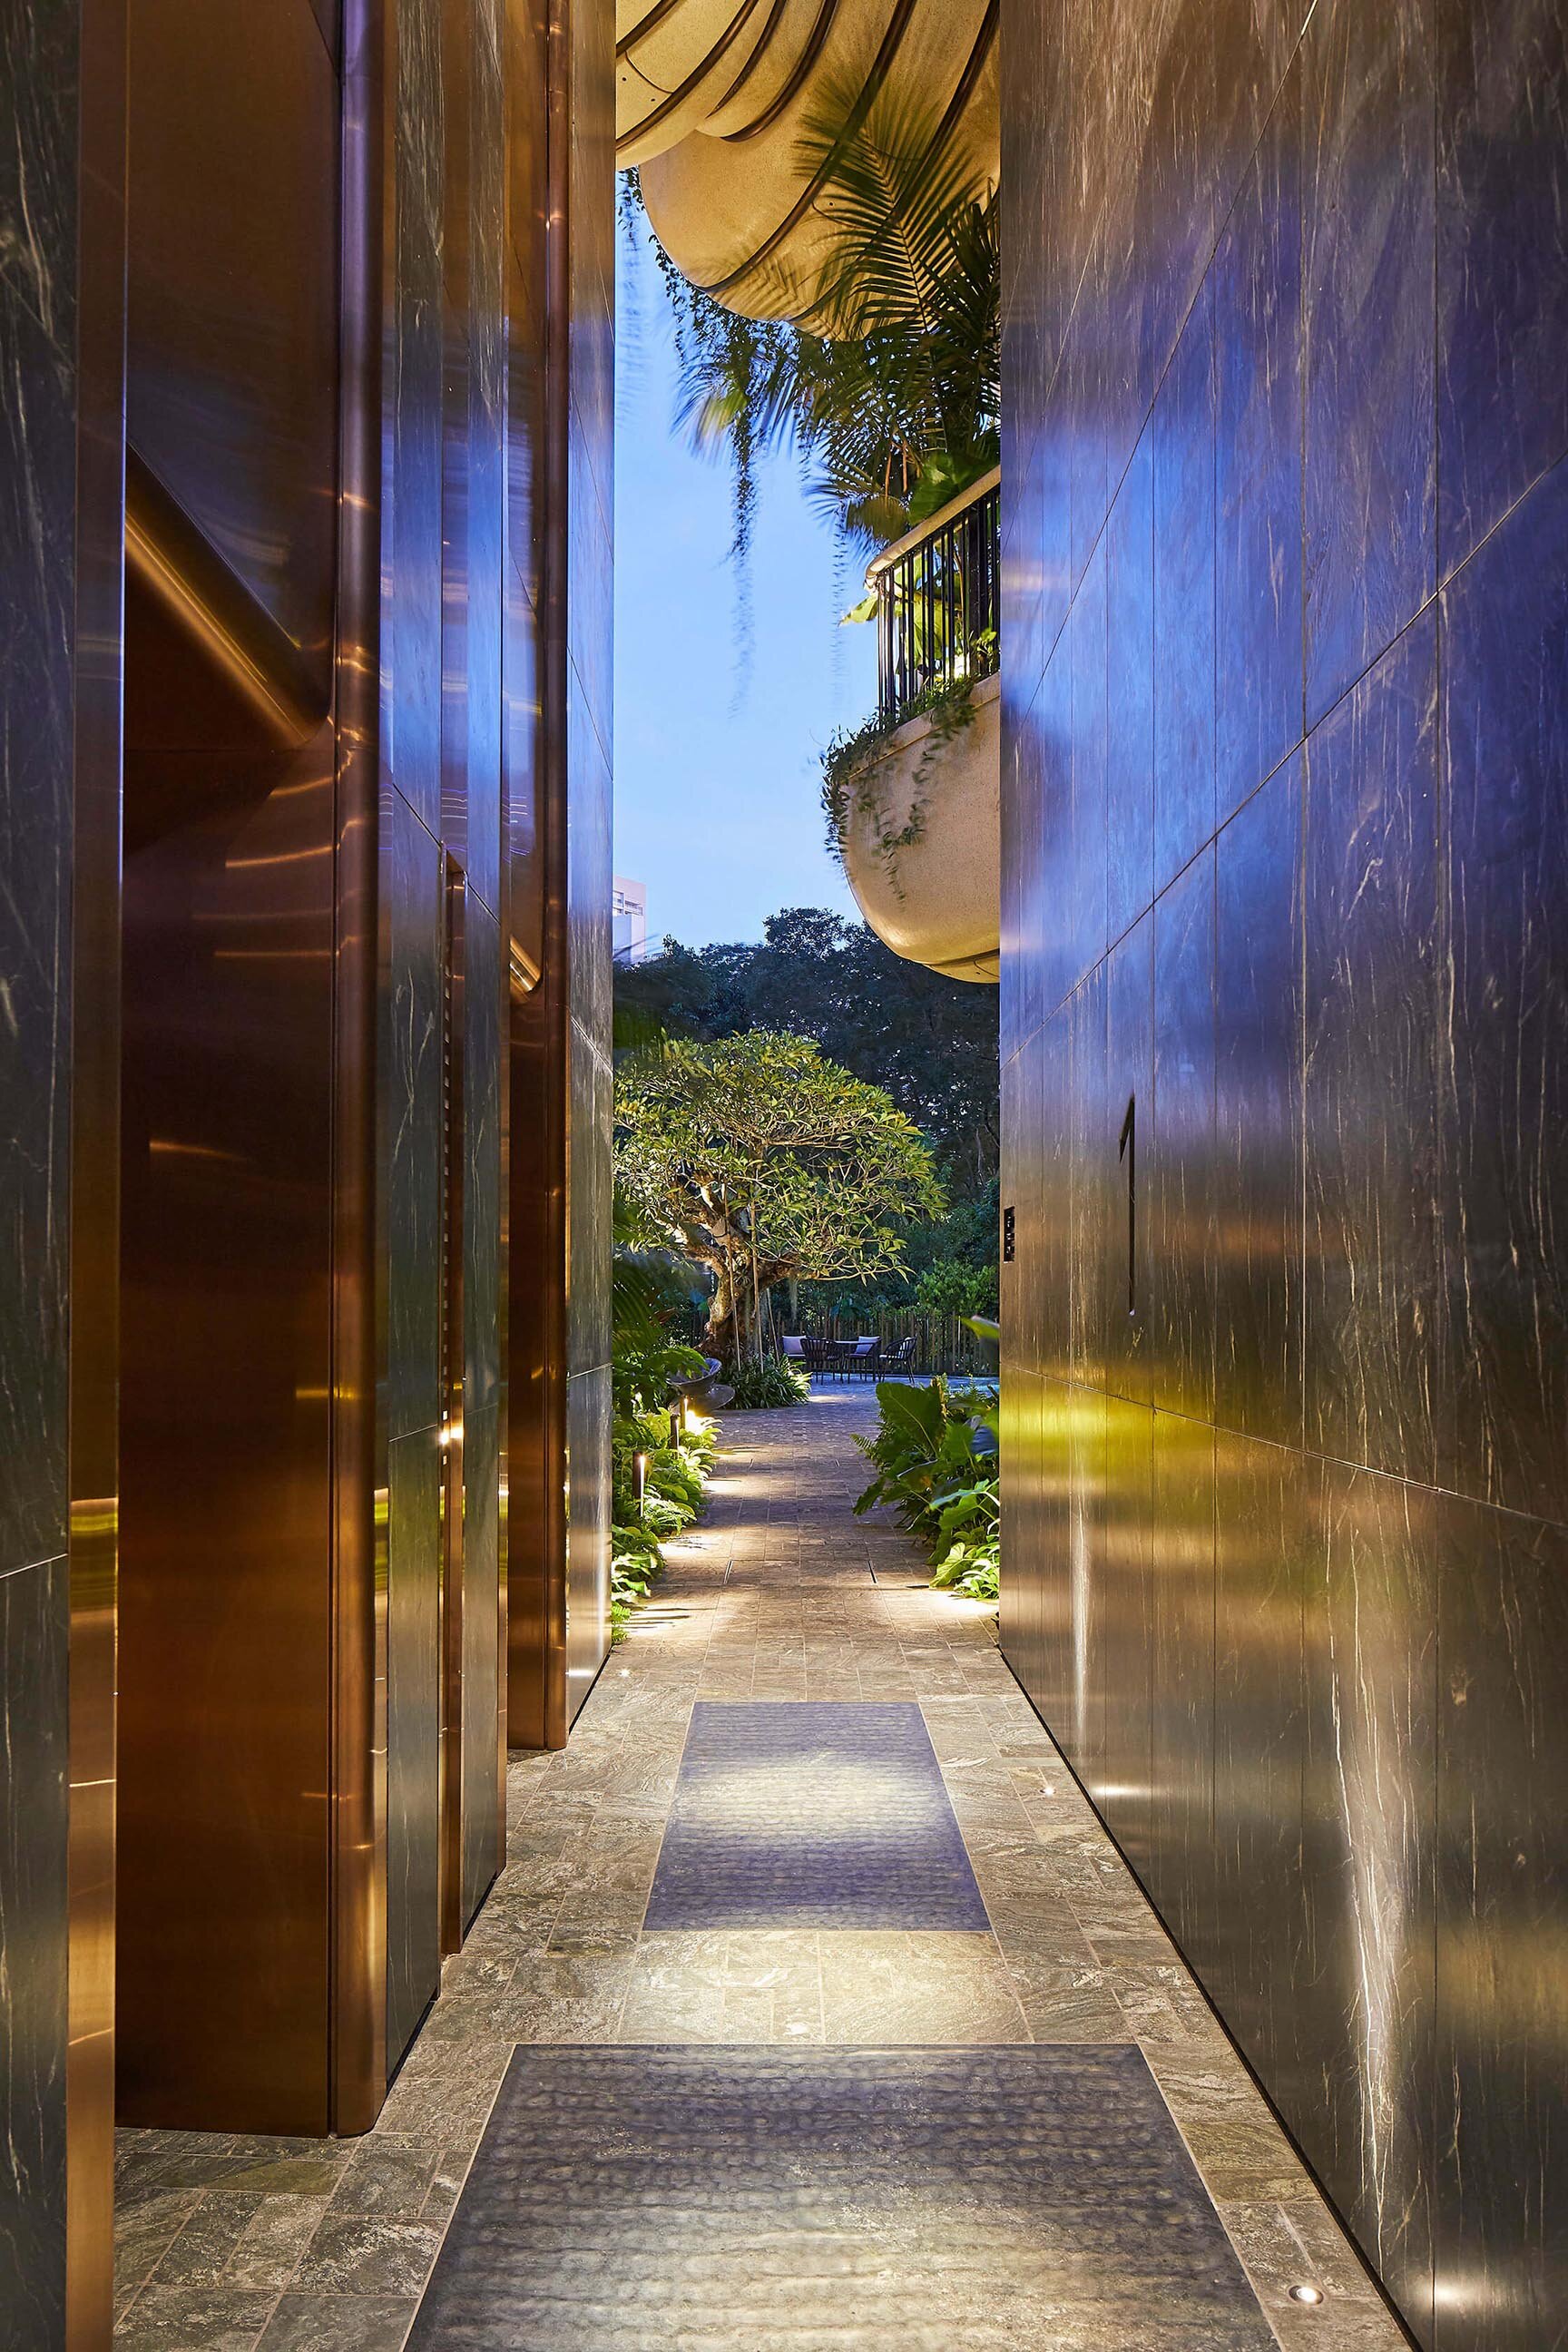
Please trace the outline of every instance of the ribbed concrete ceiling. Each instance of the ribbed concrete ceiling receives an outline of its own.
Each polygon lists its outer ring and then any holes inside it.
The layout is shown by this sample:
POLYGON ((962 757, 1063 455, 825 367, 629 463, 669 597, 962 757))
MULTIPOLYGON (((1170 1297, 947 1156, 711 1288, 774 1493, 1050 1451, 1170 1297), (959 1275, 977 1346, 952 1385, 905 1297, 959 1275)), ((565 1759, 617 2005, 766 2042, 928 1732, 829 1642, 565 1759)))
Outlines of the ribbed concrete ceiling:
POLYGON ((797 152, 805 121, 831 97, 882 105, 892 119, 921 122, 931 142, 970 163, 976 186, 997 179, 999 165, 997 0, 617 0, 617 161, 640 166, 644 201, 658 240, 686 277, 734 311, 752 317, 803 317, 811 308, 824 230, 816 205, 820 182, 803 166, 797 152))

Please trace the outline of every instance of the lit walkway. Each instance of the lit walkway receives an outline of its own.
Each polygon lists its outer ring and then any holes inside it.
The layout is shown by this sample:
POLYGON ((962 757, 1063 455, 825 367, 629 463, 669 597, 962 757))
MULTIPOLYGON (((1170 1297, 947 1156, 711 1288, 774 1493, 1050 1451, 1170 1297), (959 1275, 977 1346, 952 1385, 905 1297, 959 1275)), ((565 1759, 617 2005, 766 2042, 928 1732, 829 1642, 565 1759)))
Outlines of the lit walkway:
MULTIPOLYGON (((1006 1671, 985 1612, 924 1590, 921 1565, 896 1530, 851 1518, 865 1468, 850 1440, 873 1419, 868 1394, 841 1389, 795 1412, 728 1417, 710 1520, 672 1553, 672 1573, 606 1669, 567 1750, 512 1764, 510 1860, 370 2138, 346 2145, 126 2135, 120 2241, 121 2341, 130 2346, 393 2352, 404 2343, 492 2108, 496 2122, 414 2341, 556 2352, 773 2352, 773 2347, 1009 2346, 1016 2352, 1247 2352, 1270 2339, 1181 2149, 1184 2140, 1282 2347, 1393 2348, 1401 2339, 1006 1671), (672 1802, 682 1836, 719 1837, 712 1904, 798 1901, 774 1865, 797 1828, 772 1770, 727 1754, 758 1722, 793 1733, 796 1718, 706 1714, 716 1778, 676 1780, 696 1702, 875 1701, 907 1748, 910 1702, 921 1711, 984 1909, 961 1927, 844 1927, 839 1902, 906 1902, 878 1859, 829 1903, 832 1926, 700 1925, 704 1874, 665 1865, 651 1927, 643 1925, 672 1802), (492 2309, 494 2279, 522 2261, 555 2298, 521 2324, 492 2309), (537 2058, 497 2091, 516 2044, 558 2045, 537 2058), (1327 2293, 1318 2310, 1289 2300, 1303 2281, 1327 2293), (725 1790, 748 1790, 743 1818, 725 1820, 725 1790), (1078 2273, 1070 2309, 1051 2299, 1078 2273)), ((915 1792, 910 1835, 940 1842, 942 1827, 910 1763, 845 1757, 801 1779, 803 1818, 826 1769, 915 1792)))

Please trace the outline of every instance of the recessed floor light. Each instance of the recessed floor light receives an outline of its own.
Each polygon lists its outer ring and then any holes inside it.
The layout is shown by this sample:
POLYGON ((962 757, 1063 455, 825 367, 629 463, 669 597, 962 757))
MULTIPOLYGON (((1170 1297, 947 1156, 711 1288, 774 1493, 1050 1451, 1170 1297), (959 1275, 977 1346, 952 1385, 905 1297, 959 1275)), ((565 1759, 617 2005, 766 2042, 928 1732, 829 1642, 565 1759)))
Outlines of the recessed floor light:
POLYGON ((1305 2284, 1292 2285, 1288 2291, 1289 2299, 1300 2305, 1321 2305, 1325 2299, 1322 2291, 1315 2285, 1305 2284))

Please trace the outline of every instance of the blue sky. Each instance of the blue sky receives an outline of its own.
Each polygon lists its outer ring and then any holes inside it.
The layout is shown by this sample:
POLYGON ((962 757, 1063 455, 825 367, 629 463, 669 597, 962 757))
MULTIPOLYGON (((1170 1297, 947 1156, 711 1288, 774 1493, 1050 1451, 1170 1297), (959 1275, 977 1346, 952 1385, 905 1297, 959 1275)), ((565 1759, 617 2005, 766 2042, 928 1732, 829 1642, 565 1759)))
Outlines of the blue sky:
POLYGON ((752 563, 755 648, 750 688, 734 710, 735 583, 725 555, 732 532, 730 478, 724 465, 692 454, 673 428, 674 370, 665 294, 646 244, 633 253, 623 232, 618 242, 616 613, 616 872, 646 883, 650 936, 671 933, 688 945, 761 937, 764 917, 786 906, 818 905, 855 913, 840 872, 824 846, 818 753, 837 724, 858 725, 876 705, 876 651, 871 627, 837 628, 837 615, 860 593, 857 569, 836 590, 831 532, 806 503, 793 459, 775 460, 763 472, 752 563))

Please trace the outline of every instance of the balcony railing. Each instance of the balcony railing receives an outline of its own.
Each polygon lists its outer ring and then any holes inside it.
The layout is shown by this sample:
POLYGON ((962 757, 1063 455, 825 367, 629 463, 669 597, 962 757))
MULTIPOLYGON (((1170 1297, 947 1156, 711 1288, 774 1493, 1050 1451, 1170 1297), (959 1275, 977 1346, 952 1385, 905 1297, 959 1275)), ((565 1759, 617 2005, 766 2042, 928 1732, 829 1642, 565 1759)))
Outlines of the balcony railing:
POLYGON ((1000 468, 985 475, 934 518, 889 547, 868 567, 867 581, 879 598, 879 709, 883 723, 895 727, 924 706, 932 690, 991 674, 998 667, 1000 604, 1000 468))

